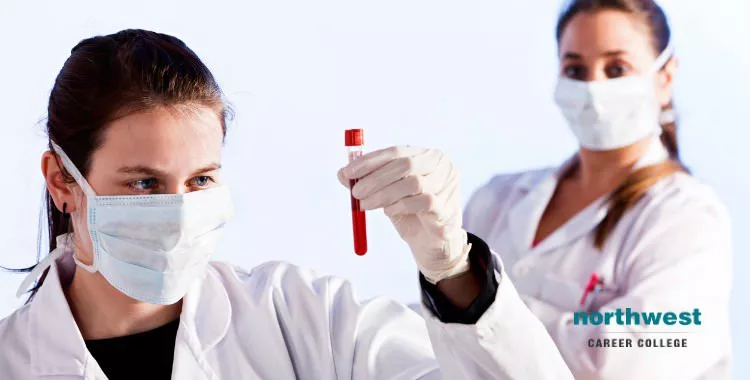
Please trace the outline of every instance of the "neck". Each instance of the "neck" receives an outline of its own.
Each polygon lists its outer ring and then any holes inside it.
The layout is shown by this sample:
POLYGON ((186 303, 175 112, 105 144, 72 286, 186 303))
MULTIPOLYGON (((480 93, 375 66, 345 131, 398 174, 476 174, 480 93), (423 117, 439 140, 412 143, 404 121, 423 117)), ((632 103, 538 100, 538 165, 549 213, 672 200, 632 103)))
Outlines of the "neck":
POLYGON ((164 325, 178 318, 181 311, 182 301, 172 305, 157 305, 145 303, 132 299, 111 286, 100 273, 90 273, 77 267, 73 279, 65 293, 75 320, 84 339, 102 339, 130 335, 151 330, 164 325))
POLYGON ((652 142, 652 139, 645 139, 626 147, 614 150, 600 151, 593 151, 582 147, 578 152, 578 156, 580 164, 576 173, 581 185, 589 189, 600 189, 608 191, 620 184, 631 172, 633 167, 646 151, 652 142))

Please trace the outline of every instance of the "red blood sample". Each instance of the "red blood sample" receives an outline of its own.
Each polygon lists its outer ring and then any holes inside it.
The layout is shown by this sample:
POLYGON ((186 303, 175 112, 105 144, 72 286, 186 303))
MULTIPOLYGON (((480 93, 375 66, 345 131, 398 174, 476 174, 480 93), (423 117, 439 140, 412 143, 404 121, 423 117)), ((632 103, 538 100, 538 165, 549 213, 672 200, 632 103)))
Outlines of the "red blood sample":
MULTIPOLYGON (((350 179, 350 191, 352 219, 353 232, 354 250, 357 255, 364 255, 367 251, 366 216, 364 211, 360 209, 360 201, 353 196, 351 190, 359 179, 350 179)), ((362 155, 363 143, 363 129, 345 130, 345 144, 347 148, 350 162, 356 159, 362 155)))

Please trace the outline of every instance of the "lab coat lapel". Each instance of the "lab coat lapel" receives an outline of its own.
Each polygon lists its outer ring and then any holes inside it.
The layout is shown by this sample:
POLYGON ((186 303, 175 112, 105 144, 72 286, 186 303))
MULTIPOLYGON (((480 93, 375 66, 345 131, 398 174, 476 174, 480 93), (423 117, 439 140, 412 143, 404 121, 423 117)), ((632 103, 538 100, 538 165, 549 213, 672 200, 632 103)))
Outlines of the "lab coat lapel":
POLYGON ((569 159, 555 171, 547 181, 544 188, 539 190, 532 190, 543 192, 546 196, 542 199, 541 204, 537 207, 541 210, 536 217, 526 248, 527 252, 539 253, 555 249, 565 245, 589 233, 603 220, 607 213, 607 201, 608 196, 606 195, 595 201, 579 212, 549 235, 536 246, 532 247, 534 237, 535 237, 541 218, 549 203, 555 191, 561 177, 570 170, 571 166, 575 163, 576 155, 569 159))
POLYGON ((608 202, 607 204, 608 195, 605 195, 586 207, 566 222, 531 250, 534 252, 543 252, 553 250, 561 247, 593 231, 600 222, 606 217, 608 209, 608 202))
MULTIPOLYGON (((535 247, 531 247, 541 218, 556 188, 559 178, 571 167, 575 157, 571 157, 560 168, 539 183, 531 187, 527 195, 514 207, 510 211, 509 228, 514 245, 518 252, 531 252, 538 253, 552 250, 563 246, 593 231, 596 227, 606 216, 609 208, 608 199, 609 195, 605 195, 592 203, 574 216, 535 247)), ((668 158, 668 154, 657 135, 655 136, 641 158, 637 161, 632 170, 636 170, 643 167, 661 162, 668 158)))
POLYGON ((508 229, 510 233, 510 237, 514 250, 519 253, 528 252, 531 248, 538 225, 544 211, 557 185, 557 174, 553 172, 537 184, 531 184, 531 177, 524 178, 518 186, 527 194, 514 206, 509 210, 508 229))
MULTIPOLYGON (((30 319, 29 336, 32 342, 30 355, 32 372, 38 376, 74 376, 92 380, 107 380, 100 367, 89 353, 64 295, 62 283, 72 278, 75 268, 70 252, 66 252, 62 257, 51 265, 46 279, 29 306, 30 319)), ((172 379, 214 379, 218 378, 205 359, 205 353, 213 348, 224 338, 229 328, 232 313, 229 297, 213 268, 209 267, 203 278, 195 283, 183 300, 180 325, 175 344, 173 371, 172 379)))
POLYGON ((172 379, 217 379, 218 377, 208 363, 204 354, 215 347, 224 337, 227 333, 231 322, 232 310, 228 294, 215 273, 213 268, 209 267, 203 279, 195 283, 184 298, 179 327, 175 344, 172 379))

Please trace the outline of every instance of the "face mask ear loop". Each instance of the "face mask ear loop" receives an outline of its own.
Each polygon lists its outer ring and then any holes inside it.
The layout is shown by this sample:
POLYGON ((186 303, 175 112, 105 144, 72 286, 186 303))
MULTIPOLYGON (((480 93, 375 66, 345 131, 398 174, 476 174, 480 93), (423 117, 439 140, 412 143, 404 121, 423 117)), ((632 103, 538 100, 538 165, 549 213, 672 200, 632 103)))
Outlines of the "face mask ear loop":
POLYGON ((662 70, 667 63, 673 58, 675 51, 674 47, 671 40, 663 51, 657 58, 654 62, 653 71, 655 74, 662 70))
POLYGON ((61 257, 70 249, 68 245, 70 243, 66 239, 71 237, 68 235, 61 235, 57 237, 57 248, 35 266, 32 270, 24 279, 17 290, 16 297, 20 298, 41 275, 49 267, 57 260, 61 257))
MULTIPOLYGON (((673 58, 675 53, 675 49, 671 40, 667 45, 663 52, 659 56, 654 63, 654 68, 653 70, 654 74, 659 73, 669 61, 673 58)), ((671 110, 661 110, 659 117, 659 123, 660 127, 658 133, 658 137, 663 133, 663 128, 661 128, 662 125, 674 122, 675 120, 674 110, 670 109, 671 110)))
MULTIPOLYGON (((55 152, 60 158, 64 167, 73 177, 84 193, 88 197, 96 197, 95 193, 78 169, 72 162, 62 149, 54 142, 50 141, 51 144, 55 152)), ((95 265, 88 265, 80 262, 75 254, 73 254, 73 259, 77 265, 90 273, 94 273, 97 272, 95 265)))
POLYGON ((74 262, 80 267, 90 273, 95 273, 99 270, 93 265, 88 265, 80 261, 74 253, 73 258, 74 262))
POLYGON ((62 149, 54 142, 50 141, 54 151, 60 158, 62 162, 64 168, 72 175, 76 182, 81 188, 86 196, 92 197, 97 195, 96 194, 83 176, 78 169, 72 162, 62 149))
MULTIPOLYGON (((17 291, 16 298, 21 297, 35 280, 59 258, 65 253, 66 248, 62 239, 66 238, 65 234, 57 237, 58 241, 58 247, 54 250, 35 266, 22 282, 17 291)), ((59 146, 50 140, 50 142, 55 152, 60 158, 65 169, 72 175, 83 191, 88 196, 95 196, 94 191, 69 158, 59 146)), ((68 217, 67 210, 67 203, 63 203, 62 218, 68 217)))

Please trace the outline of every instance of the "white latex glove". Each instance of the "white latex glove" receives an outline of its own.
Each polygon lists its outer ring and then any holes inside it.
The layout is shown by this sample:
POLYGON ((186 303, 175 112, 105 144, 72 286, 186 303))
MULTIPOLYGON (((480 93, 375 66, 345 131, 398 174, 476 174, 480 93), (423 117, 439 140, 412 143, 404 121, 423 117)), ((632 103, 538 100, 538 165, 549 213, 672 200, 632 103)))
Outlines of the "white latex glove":
POLYGON ((353 196, 361 201, 360 206, 364 211, 383 208, 400 235, 410 247, 421 273, 432 283, 467 272, 469 268, 468 255, 471 246, 467 243, 467 233, 462 228, 462 214, 459 189, 459 173, 446 155, 439 151, 405 146, 389 148, 368 153, 338 171, 339 181, 348 188, 350 179, 359 179, 352 191, 353 196))

